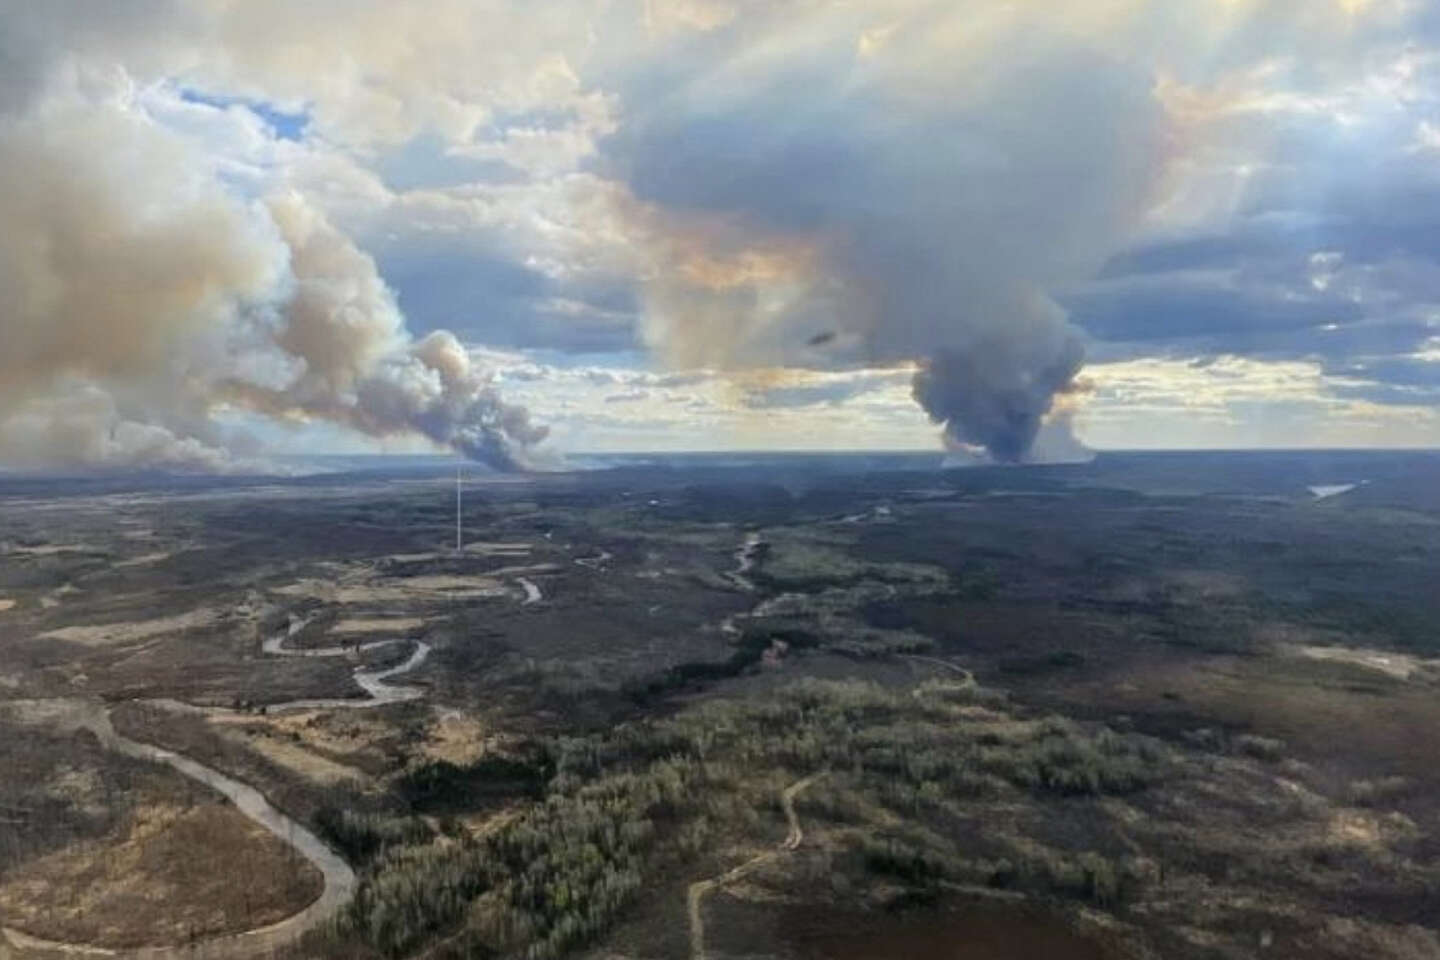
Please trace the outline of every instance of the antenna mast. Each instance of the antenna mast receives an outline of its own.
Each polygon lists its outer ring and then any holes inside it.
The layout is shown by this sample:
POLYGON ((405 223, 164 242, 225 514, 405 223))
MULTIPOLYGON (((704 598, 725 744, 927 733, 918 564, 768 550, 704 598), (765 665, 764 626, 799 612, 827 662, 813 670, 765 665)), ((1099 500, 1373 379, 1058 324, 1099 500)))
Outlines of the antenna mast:
POLYGON ((458 554, 462 549, 462 526, 461 503, 461 468, 457 465, 456 476, 456 488, 455 493, 456 501, 456 527, 455 531, 456 535, 456 539, 455 548, 458 554))

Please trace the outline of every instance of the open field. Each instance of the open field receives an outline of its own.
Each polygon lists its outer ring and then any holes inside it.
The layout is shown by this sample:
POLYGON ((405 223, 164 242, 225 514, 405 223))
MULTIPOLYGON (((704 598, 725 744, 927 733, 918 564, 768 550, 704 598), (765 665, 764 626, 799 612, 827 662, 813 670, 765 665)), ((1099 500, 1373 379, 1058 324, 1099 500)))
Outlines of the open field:
MULTIPOLYGON (((466 500, 467 549, 453 551, 453 475, 368 473, 279 480, 0 482, 0 752, 0 927, 78 947, 203 942, 291 917, 285 949, 305 957, 699 957, 1176 960, 1290 956, 1400 960, 1440 959, 1440 631, 1440 456, 1425 454, 1106 455, 1089 466, 938 471, 930 457, 780 458, 734 466, 717 457, 471 484, 466 500), (273 807, 279 834, 197 780, 211 775, 252 788, 273 807), (326 872, 283 838, 303 830, 346 870, 326 872), (148 763, 113 746, 141 744, 181 764, 148 763), (85 713, 89 727, 54 723, 65 711, 85 713)), ((280 942, 226 945, 227 956, 260 955, 280 942)))
POLYGON ((5 771, 0 838, 0 913, 5 925, 43 939, 116 947, 180 945, 279 922, 317 898, 321 877, 283 841, 266 833, 214 792, 161 765, 136 760, 108 750, 87 732, 61 732, 43 722, 28 722, 24 711, 9 711, 0 730, 0 767, 5 771))

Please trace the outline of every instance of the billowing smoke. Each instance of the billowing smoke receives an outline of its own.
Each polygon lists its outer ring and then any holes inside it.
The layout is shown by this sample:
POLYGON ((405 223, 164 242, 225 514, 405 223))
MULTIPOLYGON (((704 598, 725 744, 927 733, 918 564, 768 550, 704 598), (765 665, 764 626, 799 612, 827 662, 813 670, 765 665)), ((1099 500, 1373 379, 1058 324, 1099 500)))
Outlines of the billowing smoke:
MULTIPOLYGON (((353 0, 343 6, 266 0, 47 0, 0 7, 0 464, 248 469, 275 422, 326 422, 372 437, 422 437, 503 467, 532 464, 545 431, 503 398, 452 336, 413 337, 365 248, 374 249, 431 317, 464 311, 451 288, 499 305, 470 329, 517 348, 621 351, 639 288, 638 339, 674 366, 739 369, 763 385, 772 369, 915 371, 914 395, 957 451, 1007 461, 1076 450, 1065 438, 1085 341, 1061 309, 1153 209, 1152 236, 1235 215, 1245 202, 1265 231, 1330 220, 1330 207, 1308 205, 1330 192, 1336 145, 1368 143, 1370 127, 1349 122, 1373 110, 1405 138, 1405 169, 1428 170, 1434 124, 1412 125, 1426 101, 1428 4, 1288 0, 1019 3, 1008 0, 553 0, 353 0), (1159 185, 1175 188, 1168 204, 1154 205, 1159 185)), ((1352 183, 1336 200, 1345 220, 1372 203, 1352 183)), ((1264 270, 1239 280, 1289 296, 1264 270)), ((1232 277, 1206 279, 1228 297, 1232 277)))
POLYGON ((123 79, 88 77, 0 120, 0 316, 0 464, 30 467, 155 467, 200 470, 255 470, 251 443, 238 423, 253 414, 294 422, 325 421, 375 437, 418 435, 502 470, 533 465, 532 448, 547 435, 522 408, 506 404, 454 336, 440 331, 416 342, 371 259, 297 194, 255 197, 225 181, 206 158, 148 117, 123 79))
POLYGON ((913 385, 915 399, 934 421, 943 424, 948 438, 961 444, 983 448, 997 460, 1014 463, 1028 455, 1057 395, 1072 391, 1085 354, 1077 330, 1060 323, 1046 335, 1059 337, 1060 343, 1041 342, 1037 352, 1035 342, 1016 336, 997 343, 975 343, 964 349, 944 348, 924 359, 916 372, 913 385))
POLYGON ((548 428, 532 423, 526 408, 504 402, 485 371, 479 370, 454 335, 442 330, 412 342, 392 295, 380 279, 373 261, 297 195, 271 199, 267 206, 290 253, 292 287, 277 316, 264 325, 268 341, 282 350, 289 368, 272 387, 252 379, 232 378, 222 381, 220 394, 244 407, 283 419, 323 419, 378 437, 415 433, 498 469, 525 469, 536 465, 531 450, 547 436, 548 428))
MULTIPOLYGON (((908 4, 890 21, 847 7, 827 16, 779 17, 696 52, 708 59, 652 109, 628 116, 606 152, 632 193, 623 210, 652 256, 644 335, 659 352, 679 365, 836 367, 915 365, 914 396, 955 445, 984 449, 993 460, 1025 460, 1058 395, 1072 391, 1084 358, 1083 338, 1053 298, 1095 272, 1147 207, 1163 165, 1167 131, 1151 71, 1109 49, 1101 26, 1068 21, 1034 5, 970 1, 908 4)), ((660 81, 642 72, 636 87, 660 81)))

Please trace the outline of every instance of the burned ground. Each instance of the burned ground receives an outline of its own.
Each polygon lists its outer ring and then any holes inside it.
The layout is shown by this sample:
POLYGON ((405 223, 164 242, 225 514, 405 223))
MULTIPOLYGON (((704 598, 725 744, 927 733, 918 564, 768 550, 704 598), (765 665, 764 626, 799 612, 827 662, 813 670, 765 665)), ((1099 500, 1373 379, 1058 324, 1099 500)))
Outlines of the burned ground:
MULTIPOLYGON (((1440 782, 1432 757, 1440 716, 1439 457, 1360 454, 1112 455, 1085 466, 938 471, 928 458, 784 459, 729 465, 713 457, 470 486, 464 552, 453 551, 453 478, 446 472, 148 487, 145 481, 49 485, 0 481, 0 695, 16 704, 77 697, 104 707, 122 735, 168 748, 251 785, 350 859, 359 890, 332 925, 310 931, 306 956, 619 955, 743 955, 867 957, 898 949, 941 958, 962 927, 1001 960, 1040 950, 1074 957, 1440 957, 1433 907, 1440 887, 1440 782), (398 667, 415 699, 366 708, 365 676, 398 667), (1352 483, 1351 491, 1318 499, 1307 487, 1352 483)), ((133 849, 128 808, 118 800, 94 808, 41 803, 35 841, 8 840, 7 877, 57 867, 78 851, 133 849)), ((299 908, 314 888, 279 889, 267 915, 299 908)), ((48 936, 15 900, 0 924, 48 936)), ((64 749, 105 770, 99 745, 73 739, 64 749)), ((229 905, 214 929, 244 927, 243 906, 229 905)), ((198 884, 190 861, 175 863, 172 882, 198 884)))

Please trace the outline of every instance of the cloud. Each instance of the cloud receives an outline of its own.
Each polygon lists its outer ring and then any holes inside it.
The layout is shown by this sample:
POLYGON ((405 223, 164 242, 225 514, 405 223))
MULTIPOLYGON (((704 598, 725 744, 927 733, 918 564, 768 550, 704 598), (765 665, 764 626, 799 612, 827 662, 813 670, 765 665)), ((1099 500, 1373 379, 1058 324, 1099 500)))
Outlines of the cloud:
POLYGON ((817 367, 923 361, 915 397, 958 441, 984 446, 1006 460, 1023 456, 1057 392, 1066 389, 1082 361, 1080 338, 1048 292, 1089 277, 1144 208, 1160 173, 1166 121, 1143 69, 1026 7, 976 3, 900 5, 886 22, 883 43, 856 44, 876 27, 877 14, 847 8, 770 16, 695 44, 679 78, 676 59, 640 67, 626 85, 620 129, 603 144, 604 169, 625 181, 635 199, 627 215, 651 256, 643 331, 649 344, 676 363, 738 367, 779 363, 817 367))
MULTIPOLYGON (((1435 345, 1440 334, 1440 178, 1433 125, 1440 87, 1440 13, 1402 0, 1007 4, 998 0, 829 2, 362 0, 344 7, 263 0, 57 0, 0 11, 0 288, 0 458, 43 460, 44 417, 54 417, 56 463, 157 461, 207 470, 246 459, 230 423, 247 404, 281 419, 328 416, 363 436, 417 435, 517 454, 539 433, 495 394, 499 387, 573 425, 559 436, 584 447, 587 425, 615 439, 626 417, 685 436, 767 444, 760 431, 837 431, 848 414, 874 442, 913 443, 926 429, 894 367, 918 370, 914 394, 954 440, 1015 457, 1070 403, 1078 430, 1122 422, 1111 395, 1070 395, 1087 352, 1104 367, 1152 359, 1213 378, 1234 362, 1309 373, 1270 381, 1275 409, 1320 411, 1391 437, 1433 429, 1435 345), (317 264, 275 203, 307 210, 332 260, 317 264), (496 446, 453 426, 465 416, 519 442, 496 446), (337 349, 308 347, 306 330, 337 349)), ((1226 429, 1266 416, 1260 392, 1225 408, 1226 429)), ((1322 419, 1285 415, 1317 436, 1340 436, 1322 419)), ((1170 433, 1170 408, 1135 400, 1170 433)))
POLYGON ((1440 431, 1440 408, 1428 402, 1401 404, 1375 402, 1364 381, 1339 378, 1314 361, 1263 361, 1234 356, 1217 356, 1204 361, 1145 358, 1093 365, 1086 373, 1094 386, 1088 403, 1076 413, 1078 432, 1092 443, 1113 447, 1206 448, 1223 447, 1364 447, 1431 444, 1440 431))
POLYGON ((439 331, 414 341, 373 261, 299 195, 276 194, 262 203, 231 184, 184 136, 160 125, 126 83, 92 91, 76 89, 43 99, 27 112, 0 120, 0 213, 8 227, 0 243, 0 284, 8 293, 0 312, 0 456, 18 463, 220 469, 227 463, 227 444, 214 416, 229 406, 287 419, 321 418, 375 436, 414 433, 502 468, 531 464, 529 450, 546 435, 520 407, 505 403, 453 336, 439 331))
POLYGON ((1390 11, 1391 19, 1305 61, 1278 55, 1209 78, 1205 87, 1172 86, 1164 95, 1191 146, 1167 197, 1132 243, 1108 262, 1098 279, 1063 296, 1078 323, 1101 342, 1097 351, 1103 356, 1242 356, 1275 362, 1310 361, 1335 379, 1323 388, 1397 406, 1434 403, 1436 398, 1410 382, 1418 355, 1440 332, 1440 173, 1416 144, 1426 116, 1436 108, 1440 70, 1435 19, 1390 11))
POLYGON ((788 383, 763 386, 745 393, 743 401, 746 406, 757 409, 800 408, 824 405, 838 406, 865 394, 911 383, 913 374, 909 369, 897 371, 866 371, 837 374, 820 374, 816 373, 791 375, 788 383))
POLYGON ((1351 325, 1364 318, 1364 307, 1349 296, 1321 294, 1306 284, 1276 284, 1233 273, 1187 270, 1160 275, 1132 276, 1095 284, 1066 299, 1076 321, 1099 339, 1122 341, 1196 341, 1221 344, 1231 352, 1248 352, 1247 346, 1274 343, 1278 335, 1303 333, 1305 342, 1313 342, 1314 331, 1351 325))

